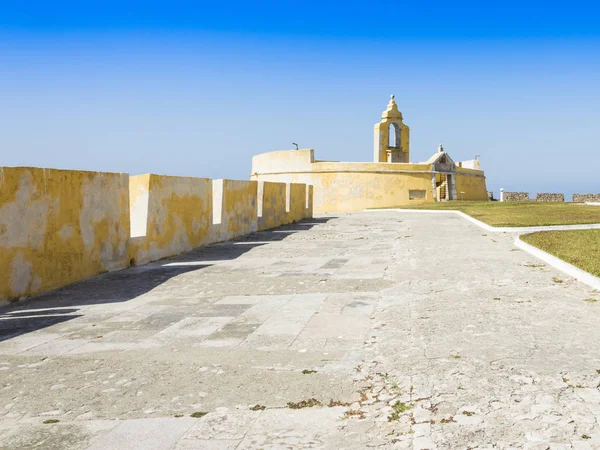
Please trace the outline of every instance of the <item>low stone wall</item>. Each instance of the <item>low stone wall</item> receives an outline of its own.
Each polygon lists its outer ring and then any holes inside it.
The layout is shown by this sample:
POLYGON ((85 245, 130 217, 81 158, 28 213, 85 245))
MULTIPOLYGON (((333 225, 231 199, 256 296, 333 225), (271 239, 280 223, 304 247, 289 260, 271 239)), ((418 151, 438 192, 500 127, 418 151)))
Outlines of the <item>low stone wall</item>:
POLYGON ((525 201, 529 201, 529 193, 525 192, 504 192, 503 196, 503 200, 506 202, 514 202, 525 201))
POLYGON ((257 181, 220 180, 147 174, 130 177, 126 174, 45 169, 0 167, 0 301, 17 299, 34 295, 108 271, 172 256, 201 246, 230 239, 258 230, 273 228, 312 216, 312 187, 304 184, 263 183, 260 190, 257 181))
POLYGON ((539 202, 564 202, 564 194, 552 193, 537 193, 536 196, 536 201, 539 202))
POLYGON ((572 199, 573 202, 581 203, 590 202, 600 202, 600 194, 573 194, 572 199))

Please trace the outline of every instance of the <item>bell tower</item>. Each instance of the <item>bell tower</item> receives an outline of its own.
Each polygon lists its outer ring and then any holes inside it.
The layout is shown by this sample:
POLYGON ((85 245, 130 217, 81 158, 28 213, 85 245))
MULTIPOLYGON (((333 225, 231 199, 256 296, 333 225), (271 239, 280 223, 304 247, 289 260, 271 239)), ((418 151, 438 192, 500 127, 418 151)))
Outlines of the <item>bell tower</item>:
POLYGON ((374 162, 409 163, 409 127, 403 124, 403 119, 402 114, 398 109, 394 95, 392 95, 386 110, 382 114, 382 120, 375 125, 374 134, 374 162))

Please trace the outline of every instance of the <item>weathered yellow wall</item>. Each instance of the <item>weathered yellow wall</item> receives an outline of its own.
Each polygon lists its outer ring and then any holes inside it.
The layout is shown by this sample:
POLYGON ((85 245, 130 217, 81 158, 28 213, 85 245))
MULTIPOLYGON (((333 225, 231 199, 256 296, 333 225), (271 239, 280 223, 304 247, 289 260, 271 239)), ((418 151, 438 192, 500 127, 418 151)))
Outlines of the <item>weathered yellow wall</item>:
POLYGON ((256 181, 229 180, 224 179, 222 180, 214 180, 222 185, 220 195, 213 199, 218 203, 215 206, 215 211, 221 211, 220 218, 220 226, 214 228, 212 242, 228 240, 246 234, 257 231, 258 227, 257 205, 258 185, 256 181))
POLYGON ((39 293, 89 277, 102 272, 128 266, 127 243, 129 236, 128 174, 75 171, 21 167, 0 167, 0 299, 14 299, 39 293))
POLYGON ((129 253, 136 263, 142 263, 175 255, 203 245, 209 241, 210 229, 212 222, 212 180, 203 178, 179 177, 146 174, 130 177, 130 195, 132 234, 129 253))
MULTIPOLYGON (((315 212, 333 212, 358 211, 369 208, 379 208, 421 203, 433 201, 431 173, 422 171, 406 172, 376 171, 370 172, 366 170, 362 172, 349 170, 336 172, 318 172, 256 175, 252 178, 267 181, 313 184, 313 207, 315 212), (409 200, 409 189, 426 191, 426 200, 409 200)), ((362 169, 381 164, 364 163, 362 169)), ((315 163, 315 166, 328 165, 333 163, 315 163)), ((349 164, 339 163, 342 169, 349 164)))
POLYGON ((289 205, 289 210, 287 216, 287 223, 291 223, 296 222, 305 218, 306 210, 306 184, 290 183, 288 186, 290 194, 289 205))
MULTIPOLYGON (((40 293, 107 271, 164 258, 210 243, 227 240, 259 229, 257 213, 257 182, 178 177, 149 174, 130 177, 124 174, 16 167, 0 169, 0 300, 12 300, 40 293), (220 186, 217 206, 213 208, 213 186, 220 186), (213 224, 213 210, 219 218, 213 224)), ((290 190, 291 211, 286 211, 287 188, 285 184, 265 183, 261 229, 267 229, 312 216, 311 210, 306 208, 307 200, 305 185, 291 185, 290 190)))
MULTIPOLYGON (((427 163, 414 164, 376 163, 314 161, 313 150, 267 152, 253 157, 252 180, 291 183, 302 183, 313 186, 314 212, 337 212, 358 211, 369 208, 382 208, 409 205, 435 201, 432 180, 432 165, 427 163), (410 199, 410 190, 425 191, 425 199, 410 199)), ((457 198, 461 198, 460 192, 464 191, 464 200, 487 200, 487 193, 483 171, 456 167, 455 172, 457 198)))
POLYGON ((286 222, 286 183, 280 183, 260 182, 258 189, 258 200, 261 207, 258 223, 258 231, 278 227, 286 222))
POLYGON ((314 203, 314 185, 310 185, 306 184, 307 188, 306 195, 307 195, 306 202, 306 208, 304 218, 311 218, 313 217, 314 203))
POLYGON ((288 150, 269 152, 253 156, 252 161, 252 175, 257 171, 260 173, 271 173, 288 172, 292 166, 296 170, 310 170, 314 161, 314 150, 310 149, 302 149, 298 150, 288 150))
POLYGON ((457 168, 455 173, 456 181, 456 188, 457 200, 488 200, 487 190, 484 176, 483 176, 481 171, 463 168, 457 168), (460 193, 464 191, 464 195, 460 193))

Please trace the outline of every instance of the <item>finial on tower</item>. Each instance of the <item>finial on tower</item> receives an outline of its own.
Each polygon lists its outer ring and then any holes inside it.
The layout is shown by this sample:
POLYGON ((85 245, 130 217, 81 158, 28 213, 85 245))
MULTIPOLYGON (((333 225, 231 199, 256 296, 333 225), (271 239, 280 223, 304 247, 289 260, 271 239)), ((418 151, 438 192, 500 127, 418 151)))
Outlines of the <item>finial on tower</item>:
POLYGON ((443 146, 441 143, 438 148, 438 152, 444 152, 443 146))
POLYGON ((395 101, 395 95, 392 94, 390 97, 390 100, 387 106, 386 112, 385 110, 382 115, 382 119, 393 118, 402 120, 402 115, 398 109, 398 106, 395 101))

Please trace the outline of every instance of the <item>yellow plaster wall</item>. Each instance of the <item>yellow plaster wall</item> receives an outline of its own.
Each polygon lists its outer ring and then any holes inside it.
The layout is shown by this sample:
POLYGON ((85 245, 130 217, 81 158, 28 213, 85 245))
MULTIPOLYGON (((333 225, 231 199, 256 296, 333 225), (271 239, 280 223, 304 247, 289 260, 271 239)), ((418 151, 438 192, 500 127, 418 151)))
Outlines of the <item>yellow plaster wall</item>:
POLYGON ((218 180, 222 182, 222 194, 220 199, 221 209, 221 222, 219 227, 215 230, 214 241, 222 241, 232 239, 236 237, 256 231, 258 227, 257 205, 258 185, 257 181, 229 180, 218 180))
POLYGON ((229 239, 261 229, 268 229, 313 215, 307 206, 306 186, 294 184, 290 186, 290 212, 286 211, 287 187, 285 183, 264 183, 262 223, 257 218, 257 182, 178 177, 147 174, 130 177, 126 174, 76 171, 22 167, 0 168, 0 300, 12 300, 37 294, 107 271, 164 258, 211 243, 229 239), (213 224, 213 184, 220 187, 216 209, 219 220, 213 224))
POLYGON ((258 221, 258 230, 260 231, 280 226, 286 222, 286 199, 287 187, 285 183, 260 182, 258 189, 258 198, 261 209, 258 221))
POLYGON ((291 223, 296 222, 305 218, 306 214, 306 184, 290 183, 288 186, 290 194, 289 209, 286 219, 287 223, 291 223))
MULTIPOLYGON (((432 165, 427 163, 377 163, 314 161, 313 151, 292 151, 267 152, 253 157, 252 180, 291 183, 302 183, 313 186, 314 212, 334 212, 357 211, 369 208, 381 208, 408 205, 434 201, 432 178, 432 165), (425 199, 410 200, 410 190, 418 190, 425 191, 425 199)), ((456 167, 455 173, 457 196, 463 191, 465 200, 487 200, 487 193, 483 171, 456 167)))
POLYGON ((206 178, 176 177, 151 174, 131 176, 129 188, 131 211, 132 235, 129 253, 136 263, 148 262, 175 255, 209 243, 212 220, 212 181, 206 178))
POLYGON ((252 175, 256 172, 261 173, 266 173, 288 172, 292 166, 295 170, 310 170, 314 161, 314 150, 310 149, 302 149, 298 150, 284 150, 265 153, 253 156, 252 161, 252 175))
POLYGON ((129 234, 128 174, 74 171, 25 167, 0 167, 0 299, 14 299, 39 293, 71 283, 106 271, 124 267, 128 265, 127 245, 129 234))
POLYGON ((314 186, 312 185, 306 184, 307 188, 306 195, 307 195, 306 202, 306 208, 304 218, 311 218, 313 217, 314 203, 314 186))
POLYGON ((425 202, 433 201, 431 174, 427 172, 357 172, 346 171, 342 172, 313 172, 305 173, 269 174, 255 176, 254 178, 259 180, 313 184, 313 208, 315 212, 339 212, 358 211, 369 208, 378 208, 423 203, 423 201, 409 200, 409 189, 426 190, 426 197, 425 202))
POLYGON ((457 168, 455 173, 456 183, 456 188, 457 200, 488 200, 487 190, 484 175, 483 177, 483 172, 472 169, 462 169, 457 168), (460 193, 464 191, 464 195, 460 193))

